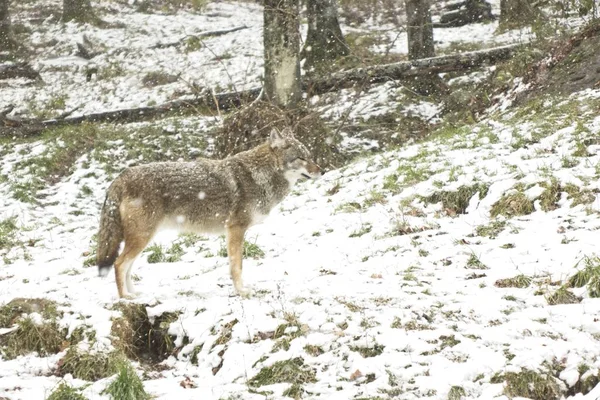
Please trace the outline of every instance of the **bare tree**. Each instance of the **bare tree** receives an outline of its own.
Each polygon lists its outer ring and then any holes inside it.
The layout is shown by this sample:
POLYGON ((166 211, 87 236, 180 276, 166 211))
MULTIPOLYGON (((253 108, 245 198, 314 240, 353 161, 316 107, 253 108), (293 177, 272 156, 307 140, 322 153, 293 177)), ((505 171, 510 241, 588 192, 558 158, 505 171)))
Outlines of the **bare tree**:
POLYGON ((303 54, 306 59, 305 64, 306 70, 328 61, 334 60, 349 53, 349 49, 343 36, 338 19, 338 8, 337 0, 307 0, 308 29, 306 42, 303 50, 303 54))
POLYGON ((418 59, 431 57, 435 56, 433 37, 433 28, 429 4, 429 0, 405 0, 407 20, 408 52, 409 59, 413 60, 418 59))
POLYGON ((0 51, 8 51, 12 50, 18 46, 12 36, 11 29, 11 23, 9 10, 9 6, 10 0, 0 0, 0 51))
POLYGON ((294 106, 301 98, 299 52, 300 43, 299 22, 299 0, 264 0, 264 26, 263 30, 264 40, 264 84, 265 94, 269 100, 280 106, 294 106))
POLYGON ((97 19, 93 12, 90 2, 90 0, 63 0, 63 13, 62 18, 63 22, 75 21, 78 22, 95 22, 97 19))
POLYGON ((500 0, 500 25, 507 28, 514 28, 533 24, 540 16, 537 5, 532 5, 529 0, 500 0))

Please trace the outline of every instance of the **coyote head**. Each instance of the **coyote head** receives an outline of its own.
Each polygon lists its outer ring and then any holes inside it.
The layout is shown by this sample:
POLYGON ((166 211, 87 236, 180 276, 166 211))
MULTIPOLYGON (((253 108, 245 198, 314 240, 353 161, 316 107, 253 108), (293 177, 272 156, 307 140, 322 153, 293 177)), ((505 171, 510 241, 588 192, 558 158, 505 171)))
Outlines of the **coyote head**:
POLYGON ((294 137, 291 129, 285 128, 281 133, 274 129, 270 133, 270 144, 273 149, 281 152, 282 156, 286 179, 293 184, 300 178, 313 179, 318 179, 321 175, 321 169, 312 159, 310 152, 303 144, 294 137))

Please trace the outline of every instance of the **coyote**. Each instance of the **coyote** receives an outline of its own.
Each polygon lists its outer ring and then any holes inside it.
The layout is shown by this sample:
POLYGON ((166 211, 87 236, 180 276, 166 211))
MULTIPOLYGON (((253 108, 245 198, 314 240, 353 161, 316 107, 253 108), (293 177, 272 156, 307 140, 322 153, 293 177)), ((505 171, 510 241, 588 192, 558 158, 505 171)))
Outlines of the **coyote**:
POLYGON ((132 264, 156 233, 162 229, 175 229, 181 232, 226 234, 231 277, 237 293, 246 297, 250 292, 242 284, 242 252, 245 232, 249 227, 262 221, 268 214, 288 193, 292 185, 301 178, 316 179, 322 174, 320 168, 311 158, 308 149, 295 138, 290 129, 286 128, 280 133, 273 129, 267 142, 252 149, 221 160, 200 159, 193 162, 160 162, 128 168, 117 177, 109 187, 101 212, 98 240, 97 262, 100 277, 106 276, 114 262, 118 293, 120 298, 132 298, 136 294, 131 277, 132 264), (122 240, 125 246, 119 255, 119 250, 122 240))

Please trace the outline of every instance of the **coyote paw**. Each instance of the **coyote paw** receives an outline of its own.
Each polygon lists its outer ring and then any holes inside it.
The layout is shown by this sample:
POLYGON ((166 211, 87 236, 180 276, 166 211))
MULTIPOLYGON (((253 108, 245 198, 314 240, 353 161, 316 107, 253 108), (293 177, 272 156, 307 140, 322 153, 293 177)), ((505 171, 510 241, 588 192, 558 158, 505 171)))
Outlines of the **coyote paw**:
POLYGON ((122 298, 120 299, 133 300, 140 294, 136 292, 129 292, 120 297, 122 298))
POLYGON ((240 287, 236 287, 236 291, 239 296, 243 298, 249 298, 252 292, 253 291, 249 288, 244 286, 238 286, 240 287))

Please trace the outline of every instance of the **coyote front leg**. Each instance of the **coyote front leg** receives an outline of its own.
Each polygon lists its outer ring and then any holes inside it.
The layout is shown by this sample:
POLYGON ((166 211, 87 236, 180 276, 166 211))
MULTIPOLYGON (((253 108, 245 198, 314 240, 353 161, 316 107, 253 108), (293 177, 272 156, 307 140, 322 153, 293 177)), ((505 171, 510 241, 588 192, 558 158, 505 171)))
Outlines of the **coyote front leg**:
POLYGON ((247 227, 238 225, 236 225, 227 227, 227 247, 230 265, 230 272, 234 287, 237 293, 241 296, 246 297, 250 295, 250 290, 244 287, 242 277, 242 262, 244 237, 247 227))

